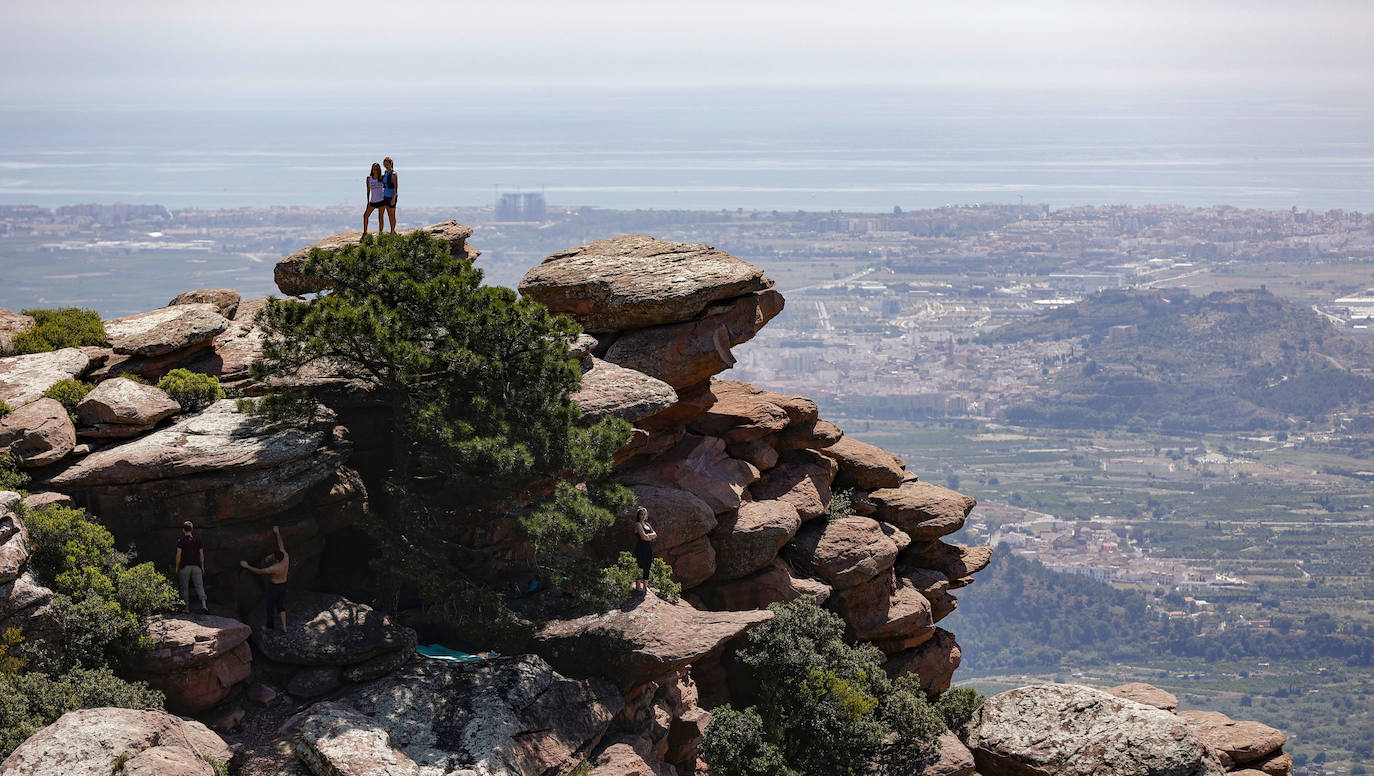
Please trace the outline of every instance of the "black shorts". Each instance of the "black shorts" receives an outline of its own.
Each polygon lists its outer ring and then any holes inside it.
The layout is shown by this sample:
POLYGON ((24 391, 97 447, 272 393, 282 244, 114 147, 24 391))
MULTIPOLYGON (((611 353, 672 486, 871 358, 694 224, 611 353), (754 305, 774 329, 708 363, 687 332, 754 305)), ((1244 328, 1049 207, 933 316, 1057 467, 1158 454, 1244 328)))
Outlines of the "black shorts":
POLYGON ((386 208, 392 206, 388 204, 391 200, 389 199, 385 199, 377 202, 369 202, 367 206, 368 210, 386 208))

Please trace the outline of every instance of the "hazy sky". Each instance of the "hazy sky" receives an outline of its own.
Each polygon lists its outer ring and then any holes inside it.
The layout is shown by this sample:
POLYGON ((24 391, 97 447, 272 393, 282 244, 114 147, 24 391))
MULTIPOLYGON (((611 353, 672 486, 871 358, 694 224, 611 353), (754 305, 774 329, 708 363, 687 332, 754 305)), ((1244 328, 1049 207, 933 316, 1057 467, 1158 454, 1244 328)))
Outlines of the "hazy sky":
POLYGON ((0 26, 0 104, 17 105, 195 104, 402 102, 460 105, 490 91, 520 89, 616 91, 663 87, 731 88, 836 86, 1072 89, 1109 87, 1140 92, 1251 88, 1295 96, 1319 89, 1374 94, 1374 48, 1367 39, 1374 26, 1374 3, 1369 0, 1200 0, 1096 1, 752 0, 488 0, 484 2, 397 2, 215 0, 48 2, 11 3, 0 26))

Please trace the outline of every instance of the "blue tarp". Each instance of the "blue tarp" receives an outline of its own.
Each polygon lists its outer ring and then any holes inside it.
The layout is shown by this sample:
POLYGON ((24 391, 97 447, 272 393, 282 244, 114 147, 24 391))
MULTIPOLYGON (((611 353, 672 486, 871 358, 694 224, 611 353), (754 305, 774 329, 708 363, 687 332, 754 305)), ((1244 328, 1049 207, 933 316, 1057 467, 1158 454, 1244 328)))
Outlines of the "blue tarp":
MULTIPOLYGON (((416 649, 418 654, 433 659, 456 663, 478 661, 488 658, 455 650, 436 644, 418 645, 416 649)), ((490 653, 489 657, 496 657, 495 653, 490 653)))

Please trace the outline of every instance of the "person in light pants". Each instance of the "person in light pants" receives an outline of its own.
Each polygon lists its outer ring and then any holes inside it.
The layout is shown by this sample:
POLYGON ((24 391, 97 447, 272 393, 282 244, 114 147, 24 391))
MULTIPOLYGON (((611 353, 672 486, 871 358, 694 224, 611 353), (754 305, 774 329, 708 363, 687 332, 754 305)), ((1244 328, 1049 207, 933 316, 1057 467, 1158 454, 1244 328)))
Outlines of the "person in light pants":
POLYGON ((193 534, 193 523, 189 520, 183 523, 183 536, 177 541, 176 567, 182 598, 189 610, 192 600, 189 596, 192 585, 199 600, 201 613, 208 613, 207 600, 203 580, 203 569, 205 561, 203 542, 193 534))

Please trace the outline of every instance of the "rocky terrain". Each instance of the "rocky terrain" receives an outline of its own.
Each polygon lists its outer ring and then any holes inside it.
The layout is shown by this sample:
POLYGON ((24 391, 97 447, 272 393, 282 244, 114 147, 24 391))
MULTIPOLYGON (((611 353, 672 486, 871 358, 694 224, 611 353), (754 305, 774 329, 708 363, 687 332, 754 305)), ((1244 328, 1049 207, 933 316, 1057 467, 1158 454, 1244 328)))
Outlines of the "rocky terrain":
MULTIPOLYGON (((785 304, 760 269, 711 247, 626 235, 555 253, 525 275, 520 292, 577 320, 586 332, 570 346, 584 373, 577 400, 588 422, 612 415, 634 424, 633 438, 617 455, 616 477, 649 509, 659 537, 655 546, 685 590, 675 603, 648 592, 604 614, 548 622, 525 654, 452 665, 416 656, 416 633, 397 616, 353 599, 329 568, 331 558, 356 546, 355 524, 379 482, 374 451, 383 446, 387 420, 355 387, 322 374, 303 379, 323 404, 309 427, 272 427, 225 399, 190 414, 164 392, 123 375, 154 380, 175 367, 210 374, 246 396, 264 392, 247 374, 262 345, 252 317, 263 303, 224 289, 189 291, 157 310, 104 323, 111 345, 0 358, 0 398, 13 410, 0 420, 0 442, 33 477, 32 496, 0 493, 0 627, 20 627, 30 639, 61 631, 48 613, 52 595, 30 571, 21 504, 63 503, 83 506, 141 558, 168 568, 182 520, 194 520, 207 547, 206 580, 215 614, 169 614, 144 620, 153 647, 137 663, 138 676, 166 694, 168 711, 203 719, 239 749, 233 765, 244 773, 387 774, 565 774, 585 764, 598 776, 706 773, 698 751, 713 706, 747 691, 752 679, 731 657, 743 633, 772 617, 766 606, 810 596, 845 619, 849 638, 878 646, 890 675, 914 674, 932 698, 947 690, 961 657, 955 635, 937 625, 959 605, 954 594, 988 564, 993 549, 947 543, 975 506, 974 498, 922 481, 891 453, 845 436, 810 400, 719 377, 735 362, 731 349, 751 339, 785 304), (260 629, 262 585, 236 565, 273 549, 271 526, 279 525, 292 554, 291 630, 277 635, 260 629), (71 414, 43 392, 72 377, 99 383, 71 414)), ((1057 684, 1023 689, 990 698, 961 736, 945 735, 938 762, 913 764, 913 774, 1137 774, 1288 773, 1279 731, 1202 712, 1175 713, 1160 692, 1127 687, 1112 695, 1057 684)), ((158 712, 76 711, 32 738, 0 766, 0 773, 209 773, 202 738, 226 746, 213 734, 158 712), (97 746, 94 720, 114 731, 97 746)), ((520 549, 510 525, 475 525, 472 544, 494 561, 520 549)), ((322 284, 302 273, 305 250, 276 265, 276 284, 287 295, 318 292, 322 284)), ((450 221, 425 228, 459 256, 475 258, 468 227, 450 221)), ((25 330, 24 317, 0 311, 6 338, 25 330)), ((334 251, 359 239, 344 233, 311 246, 334 251)), ((631 515, 608 540, 629 550, 631 515)))

